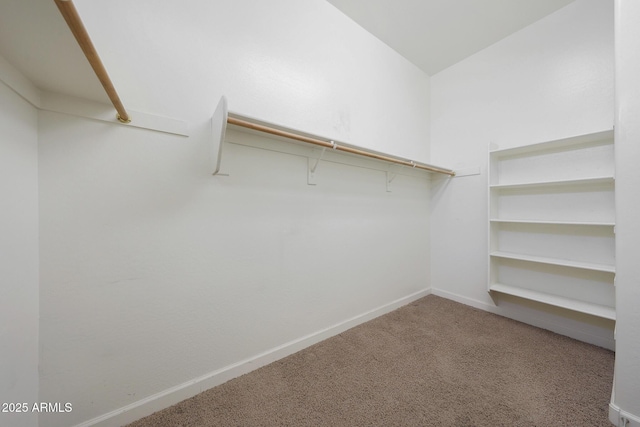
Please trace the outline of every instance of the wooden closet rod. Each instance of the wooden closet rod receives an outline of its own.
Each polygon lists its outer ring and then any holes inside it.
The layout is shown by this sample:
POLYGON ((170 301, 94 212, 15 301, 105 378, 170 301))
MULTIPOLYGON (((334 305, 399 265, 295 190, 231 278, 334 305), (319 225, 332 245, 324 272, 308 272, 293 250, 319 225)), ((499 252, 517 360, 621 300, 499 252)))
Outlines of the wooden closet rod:
POLYGON ((428 171, 455 176, 455 172, 452 170, 417 162, 392 157, 347 146, 339 145, 332 141, 325 141, 266 126, 254 123, 233 117, 227 117, 227 123, 270 134, 300 141, 336 150, 386 161, 428 171))
POLYGON ((69 27, 106 92, 117 112, 117 118, 120 122, 129 123, 131 120, 122 103, 95 48, 82 22, 75 6, 71 0, 54 0, 57 6, 69 27))

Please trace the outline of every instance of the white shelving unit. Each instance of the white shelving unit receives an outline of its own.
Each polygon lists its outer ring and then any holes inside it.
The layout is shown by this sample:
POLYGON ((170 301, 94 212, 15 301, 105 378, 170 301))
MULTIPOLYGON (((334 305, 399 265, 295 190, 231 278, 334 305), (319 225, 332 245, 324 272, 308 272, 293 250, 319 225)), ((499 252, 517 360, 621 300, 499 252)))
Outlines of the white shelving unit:
POLYGON ((615 186, 613 130, 519 147, 489 151, 489 291, 512 295, 609 319, 615 319, 615 294, 614 289, 615 267, 615 186))

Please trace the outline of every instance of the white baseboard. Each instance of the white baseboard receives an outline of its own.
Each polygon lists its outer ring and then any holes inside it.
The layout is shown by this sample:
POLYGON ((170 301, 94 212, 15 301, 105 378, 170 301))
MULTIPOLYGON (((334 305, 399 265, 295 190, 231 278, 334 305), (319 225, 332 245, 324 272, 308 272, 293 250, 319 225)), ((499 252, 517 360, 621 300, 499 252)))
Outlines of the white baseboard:
POLYGON ((596 335, 569 327, 566 325, 553 320, 542 312, 538 313, 530 310, 509 310, 477 300, 446 291, 433 288, 432 294, 489 312, 513 319, 528 324, 585 342, 615 351, 615 343, 614 339, 596 335))
POLYGON ((620 427, 640 427, 640 417, 626 412, 622 410, 618 407, 612 403, 609 406, 609 421, 614 425, 620 427))
POLYGON ((337 324, 266 351, 253 357, 215 371, 155 394, 131 404, 77 425, 74 427, 119 427, 166 408, 216 386, 299 351, 314 344, 341 333, 353 327, 385 314, 430 294, 432 289, 425 289, 394 301, 377 308, 353 317, 337 324))

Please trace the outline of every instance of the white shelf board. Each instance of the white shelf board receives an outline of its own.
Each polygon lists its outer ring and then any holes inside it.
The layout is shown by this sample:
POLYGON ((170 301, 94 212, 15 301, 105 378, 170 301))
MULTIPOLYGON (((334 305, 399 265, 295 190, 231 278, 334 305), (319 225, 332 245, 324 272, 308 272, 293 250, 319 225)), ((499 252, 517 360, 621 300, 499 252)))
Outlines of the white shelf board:
POLYGON ((511 295, 543 303, 575 311, 592 315, 603 318, 614 320, 616 319, 616 312, 614 308, 610 307, 576 300, 531 290, 498 283, 490 284, 489 290, 511 295))
POLYGON ((574 261, 555 258, 535 256, 498 251, 490 252, 490 256, 494 257, 511 259, 546 264, 562 266, 597 271, 615 273, 615 266, 586 262, 574 261))
POLYGON ((613 144, 614 134, 613 129, 600 132, 594 133, 545 142, 537 143, 523 146, 501 149, 493 150, 489 151, 491 155, 497 158, 505 157, 528 154, 535 154, 545 150, 552 150, 558 148, 566 148, 574 146, 589 145, 589 144, 602 145, 613 144))
POLYGON ((511 223, 534 224, 564 225, 574 225, 597 226, 604 226, 611 227, 615 226, 615 222, 590 222, 568 221, 559 221, 539 220, 535 220, 495 219, 490 219, 490 222, 495 223, 511 223))
POLYGON ((606 176, 604 177, 597 177, 580 179, 562 180, 535 182, 530 182, 510 184, 503 184, 491 185, 490 188, 495 189, 509 189, 543 187, 549 187, 569 185, 593 185, 614 183, 615 181, 614 176, 606 176))

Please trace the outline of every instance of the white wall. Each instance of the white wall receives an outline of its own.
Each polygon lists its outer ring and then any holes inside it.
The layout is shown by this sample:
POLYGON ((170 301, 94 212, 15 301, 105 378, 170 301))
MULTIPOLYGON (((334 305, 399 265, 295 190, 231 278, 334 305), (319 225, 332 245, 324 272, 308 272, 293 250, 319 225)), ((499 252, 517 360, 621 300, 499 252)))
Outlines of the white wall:
POLYGON ((487 191, 487 154, 490 142, 504 148, 583 134, 613 128, 613 3, 597 0, 578 0, 555 13, 449 68, 431 77, 432 162, 459 168, 480 166, 483 174, 446 181, 434 181, 431 217, 432 242, 432 285, 440 294, 606 347, 613 348, 613 323, 513 298, 503 297, 497 309, 487 291, 488 226, 487 191))
POLYGON ((32 404, 38 401, 38 196, 37 110, 0 81, 0 362, 0 403, 29 403, 29 413, 0 413, 0 424, 22 427, 39 425, 37 415, 30 413, 32 404))
POLYGON ((625 416, 634 421, 629 427, 640 427, 640 313, 638 309, 640 302, 640 266, 638 262, 640 231, 638 220, 640 205, 638 189, 640 185, 640 175, 637 164, 640 157, 640 86, 638 79, 640 72, 640 29, 637 24, 640 18, 640 4, 633 0, 616 0, 616 126, 615 131, 617 176, 616 181, 616 297, 617 305, 615 391, 613 405, 621 410, 625 416))
MULTIPOLYGON (((52 427, 77 424, 143 401, 176 390, 190 381, 225 375, 224 370, 251 358, 294 342, 380 307, 418 294, 429 287, 429 182, 426 175, 396 177, 392 192, 386 192, 385 174, 366 163, 357 167, 322 161, 316 186, 307 186, 307 158, 228 143, 223 148, 222 172, 230 177, 210 176, 208 120, 221 94, 227 94, 233 111, 391 153, 428 161, 429 78, 324 1, 281 1, 201 2, 189 8, 170 2, 78 2, 79 8, 125 102, 132 109, 184 119, 191 125, 190 138, 98 122, 42 110, 39 116, 41 251, 41 400, 73 403, 73 413, 41 415, 41 423, 52 427), (121 40, 114 40, 109 22, 114 10, 123 24, 121 40), (154 19, 146 18, 151 7, 154 19)), ((253 137, 231 132, 229 139, 247 144, 253 137)), ((114 413, 113 424, 125 420, 114 413)), ((262 138, 260 144, 278 145, 262 138)))
POLYGON ((108 2, 77 0, 76 4, 97 48, 128 108, 168 117, 182 118, 197 122, 210 116, 222 94, 228 97, 230 110, 296 129, 422 161, 429 161, 428 76, 415 66, 353 22, 325 0, 240 0, 230 1, 193 0, 186 6, 180 2, 112 0, 108 2), (114 27, 118 32, 118 37, 113 36, 114 27))

